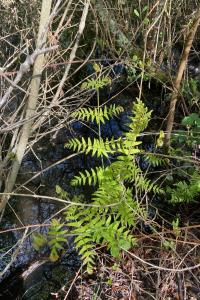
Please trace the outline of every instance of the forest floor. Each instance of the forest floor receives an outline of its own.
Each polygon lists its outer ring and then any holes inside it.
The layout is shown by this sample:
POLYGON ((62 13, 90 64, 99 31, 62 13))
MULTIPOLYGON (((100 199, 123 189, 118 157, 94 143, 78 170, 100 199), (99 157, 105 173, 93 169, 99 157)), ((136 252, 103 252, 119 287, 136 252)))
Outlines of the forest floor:
POLYGON ((138 233, 138 245, 128 252, 124 252, 118 261, 106 253, 102 249, 98 250, 99 255, 97 265, 94 271, 93 275, 88 275, 80 269, 73 281, 73 285, 78 293, 77 299, 84 300, 111 300, 148 300, 152 299, 159 300, 163 299, 170 300, 200 300, 200 253, 199 249, 200 239, 199 225, 188 225, 180 227, 177 232, 166 228, 163 223, 158 232, 150 234, 138 233))

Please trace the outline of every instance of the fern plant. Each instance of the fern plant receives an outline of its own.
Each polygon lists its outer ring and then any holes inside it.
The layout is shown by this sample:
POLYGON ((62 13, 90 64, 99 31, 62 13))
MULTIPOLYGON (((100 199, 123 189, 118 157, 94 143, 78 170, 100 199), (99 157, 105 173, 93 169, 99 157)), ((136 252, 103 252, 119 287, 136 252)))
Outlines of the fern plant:
MULTIPOLYGON (((102 162, 101 166, 82 172, 72 180, 72 185, 84 185, 88 184, 96 187, 96 191, 92 195, 90 203, 79 205, 73 202, 66 210, 65 215, 65 222, 60 224, 53 220, 49 232, 48 243, 51 248, 50 260, 57 260, 59 249, 62 249, 62 244, 66 239, 66 232, 65 225, 69 228, 70 233, 75 236, 74 242, 88 273, 92 273, 97 253, 95 249, 96 245, 99 244, 106 246, 113 256, 119 256, 121 249, 128 249, 136 244, 136 240, 131 233, 132 228, 134 228, 139 220, 145 218, 147 213, 141 206, 143 196, 148 192, 159 193, 163 192, 161 188, 145 177, 140 167, 137 163, 137 155, 142 154, 142 150, 138 147, 142 143, 137 139, 147 126, 151 117, 151 113, 138 98, 133 107, 132 117, 130 117, 129 130, 124 136, 117 139, 103 139, 101 136, 101 123, 118 114, 124 110, 121 106, 100 107, 99 89, 110 83, 110 78, 106 77, 96 76, 96 79, 91 79, 82 84, 82 88, 91 88, 97 90, 97 108, 82 108, 75 112, 73 116, 84 121, 95 121, 98 126, 98 138, 91 139, 91 138, 72 139, 64 146, 75 151, 82 152, 88 155, 100 157, 102 162), (113 154, 117 154, 117 159, 105 168, 103 162, 103 157, 108 157, 113 154)), ((66 193, 57 185, 56 190, 61 198, 66 197, 66 193)), ((35 238, 35 243, 38 248, 43 243, 41 235, 35 238)), ((96 63, 94 70, 98 73, 101 71, 96 63)))
MULTIPOLYGON (((140 146, 142 142, 138 140, 141 133, 146 128, 151 117, 151 113, 138 98, 133 107, 133 116, 130 117, 129 130, 124 136, 118 139, 104 140, 100 137, 93 140, 84 138, 71 140, 64 146, 77 151, 82 151, 87 155, 103 157, 109 157, 110 154, 117 153, 117 159, 107 167, 101 166, 80 172, 79 175, 74 177, 72 181, 72 185, 92 185, 96 187, 96 191, 92 195, 90 203, 75 203, 75 198, 65 212, 65 223, 57 223, 53 220, 47 241, 52 248, 50 258, 53 260, 57 259, 59 250, 62 249, 62 244, 66 239, 66 225, 71 234, 75 236, 74 242, 88 273, 92 273, 97 253, 95 248, 97 244, 105 245, 114 257, 119 256, 122 249, 128 249, 136 244, 136 240, 131 232, 139 220, 146 218, 147 213, 142 206, 142 198, 148 192, 159 193, 163 193, 162 189, 147 178, 146 178, 137 162, 137 155, 144 154, 140 146)), ((35 240, 36 247, 40 247, 44 243, 40 234, 35 240)), ((61 198, 65 198, 67 195, 61 188, 57 186, 56 191, 61 198)), ((90 119, 84 116, 84 110, 81 110, 81 117, 90 119)))
MULTIPOLYGON (((90 152, 91 156, 109 157, 109 154, 118 153, 117 159, 107 167, 102 166, 80 172, 72 181, 73 185, 89 184, 98 187, 92 196, 92 202, 88 207, 72 205, 66 210, 66 221, 72 232, 75 236, 75 243, 84 263, 87 267, 87 271, 91 274, 94 263, 94 259, 96 254, 95 245, 99 243, 107 246, 113 256, 118 256, 121 249, 128 249, 137 242, 130 232, 140 218, 144 218, 145 212, 141 207, 140 199, 144 193, 151 191, 155 193, 163 193, 162 189, 145 177, 137 163, 136 157, 141 151, 138 146, 142 143, 138 139, 141 133, 147 126, 151 116, 151 110, 150 112, 139 99, 133 106, 133 115, 130 119, 129 130, 123 137, 116 140, 104 140, 101 138, 92 140, 83 138, 70 140, 65 146, 76 151, 83 151, 87 156, 90 152)), ((84 114, 83 109, 81 114, 84 114)))

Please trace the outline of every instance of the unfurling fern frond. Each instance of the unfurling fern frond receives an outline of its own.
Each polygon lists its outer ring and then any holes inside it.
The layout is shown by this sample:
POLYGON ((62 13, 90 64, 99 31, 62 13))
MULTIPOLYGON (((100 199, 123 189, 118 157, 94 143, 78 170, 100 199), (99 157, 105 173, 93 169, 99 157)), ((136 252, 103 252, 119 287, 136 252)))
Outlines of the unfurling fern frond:
POLYGON ((108 120, 114 116, 118 115, 120 113, 124 110, 122 106, 117 106, 114 104, 112 105, 108 106, 110 107, 104 106, 102 109, 101 107, 97 108, 97 107, 93 109, 88 107, 89 108, 82 108, 73 113, 72 116, 80 120, 89 122, 90 121, 94 122, 95 121, 98 125, 101 123, 105 123, 105 120, 108 120))

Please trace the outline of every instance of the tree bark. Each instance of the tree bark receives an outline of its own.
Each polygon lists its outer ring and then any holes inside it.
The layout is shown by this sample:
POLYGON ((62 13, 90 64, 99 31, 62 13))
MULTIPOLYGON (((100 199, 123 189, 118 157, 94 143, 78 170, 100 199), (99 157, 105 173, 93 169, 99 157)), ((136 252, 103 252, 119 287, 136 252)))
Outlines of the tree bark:
MULTIPOLYGON (((22 127, 16 151, 16 157, 14 161, 9 175, 8 176, 4 192, 7 193, 11 193, 14 187, 18 173, 27 145, 30 134, 33 121, 33 117, 36 109, 41 79, 41 75, 43 70, 44 60, 44 53, 37 56, 34 63, 33 70, 33 74, 30 86, 30 94, 28 100, 25 118, 27 121, 22 127)), ((42 5, 40 17, 40 21, 37 41, 36 48, 41 49, 46 42, 48 29, 44 27, 48 24, 52 4, 52 0, 43 0, 42 5)), ((0 203, 0 211, 1 213, 4 209, 8 200, 9 200, 9 196, 5 194, 2 197, 0 203)))

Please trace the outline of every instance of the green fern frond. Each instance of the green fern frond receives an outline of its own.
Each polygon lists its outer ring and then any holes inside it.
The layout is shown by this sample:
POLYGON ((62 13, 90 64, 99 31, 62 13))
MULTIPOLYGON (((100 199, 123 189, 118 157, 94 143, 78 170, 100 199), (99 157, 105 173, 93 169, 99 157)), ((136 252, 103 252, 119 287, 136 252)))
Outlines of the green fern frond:
POLYGON ((105 120, 109 120, 112 117, 117 115, 123 111, 124 110, 122 106, 117 106, 114 104, 112 105, 108 106, 110 107, 104 106, 102 109, 101 107, 97 108, 97 107, 93 109, 88 107, 89 108, 82 108, 73 113, 73 117, 74 117, 80 120, 89 122, 90 121, 94 122, 95 121, 98 125, 101 123, 105 123, 105 120))
MULTIPOLYGON (((93 268, 94 263, 94 259, 97 254, 95 251, 95 244, 100 243, 107 246, 113 256, 118 257, 122 247, 128 249, 136 242, 134 238, 130 235, 130 231, 126 227, 122 225, 120 220, 113 220, 114 214, 112 218, 110 214, 107 218, 107 210, 101 210, 101 214, 97 208, 93 208, 81 209, 82 213, 79 220, 81 219, 80 223, 76 220, 67 224, 75 228, 72 230, 74 235, 77 235, 74 241, 75 241, 76 247, 80 254, 83 262, 83 264, 87 265, 87 271, 91 273, 93 268)), ((68 213, 66 219, 66 221, 68 217, 68 213)))
POLYGON ((134 116, 130 117, 131 123, 128 125, 131 131, 135 133, 137 135, 144 131, 144 130, 147 126, 151 117, 151 115, 152 111, 148 111, 148 110, 147 106, 146 108, 143 102, 137 98, 135 104, 134 102, 133 111, 133 115, 134 116))
POLYGON ((49 240, 48 245, 49 245, 51 249, 50 258, 51 261, 56 261, 59 259, 59 255, 58 251, 64 248, 62 244, 66 242, 67 240, 65 236, 68 231, 64 229, 65 224, 59 222, 59 220, 53 219, 52 219, 50 227, 48 237, 49 235, 49 240))
POLYGON ((84 88, 91 89, 100 90, 98 89, 102 88, 107 85, 111 84, 112 81, 110 77, 106 76, 104 77, 103 77, 99 78, 101 77, 94 79, 94 78, 86 80, 88 81, 83 82, 82 86, 81 86, 84 90, 84 88))
POLYGON ((43 234, 39 233, 34 233, 33 236, 33 245, 34 249, 38 251, 39 249, 43 247, 47 244, 47 240, 45 236, 43 234))
POLYGON ((155 154, 151 153, 147 154, 145 154, 145 159, 151 166, 156 167, 163 165, 166 165, 168 161, 168 159, 157 156, 155 152, 155 154))
POLYGON ((177 182, 179 183, 174 184, 174 188, 167 188, 167 191, 171 198, 170 201, 172 204, 183 203, 188 203, 194 201, 196 196, 200 193, 200 175, 196 172, 194 172, 194 173, 189 181, 190 182, 182 181, 177 182))
POLYGON ((138 219, 139 215, 142 215, 142 211, 139 204, 136 200, 133 199, 133 193, 132 189, 128 188, 126 189, 124 186, 124 192, 122 196, 121 194, 121 198, 117 208, 116 214, 116 218, 120 220, 123 226, 129 227, 130 226, 135 226, 136 224, 136 220, 138 219))
POLYGON ((145 179, 142 175, 140 176, 136 176, 135 179, 135 186, 142 191, 148 192, 152 192, 151 191, 156 194, 162 194, 164 193, 163 189, 158 186, 155 184, 150 180, 146 178, 145 179))
POLYGON ((65 225, 58 220, 56 219, 52 219, 49 229, 48 235, 48 239, 43 235, 39 233, 33 235, 33 245, 36 250, 38 250, 48 244, 51 250, 50 255, 50 260, 53 261, 57 261, 59 258, 59 251, 64 248, 63 247, 63 243, 66 243, 67 240, 66 237, 68 230, 64 229, 65 225))
POLYGON ((101 167, 96 167, 95 169, 91 168, 88 172, 88 170, 86 170, 83 172, 79 172, 79 175, 74 177, 71 182, 71 184, 72 186, 85 185, 85 184, 92 185, 100 184, 104 178, 105 168, 101 167))
POLYGON ((121 141, 121 139, 120 139, 115 142, 114 139, 110 140, 110 142, 107 138, 105 141, 101 138, 97 139, 96 138, 92 140, 89 138, 88 137, 86 141, 83 136, 81 140, 80 140, 76 138, 75 139, 71 139, 66 145, 65 143, 65 147, 73 150, 74 151, 81 151, 85 153, 86 154, 91 153, 92 156, 103 157, 101 156, 109 157, 109 154, 112 154, 116 152, 116 149, 119 145, 119 141, 121 141))

